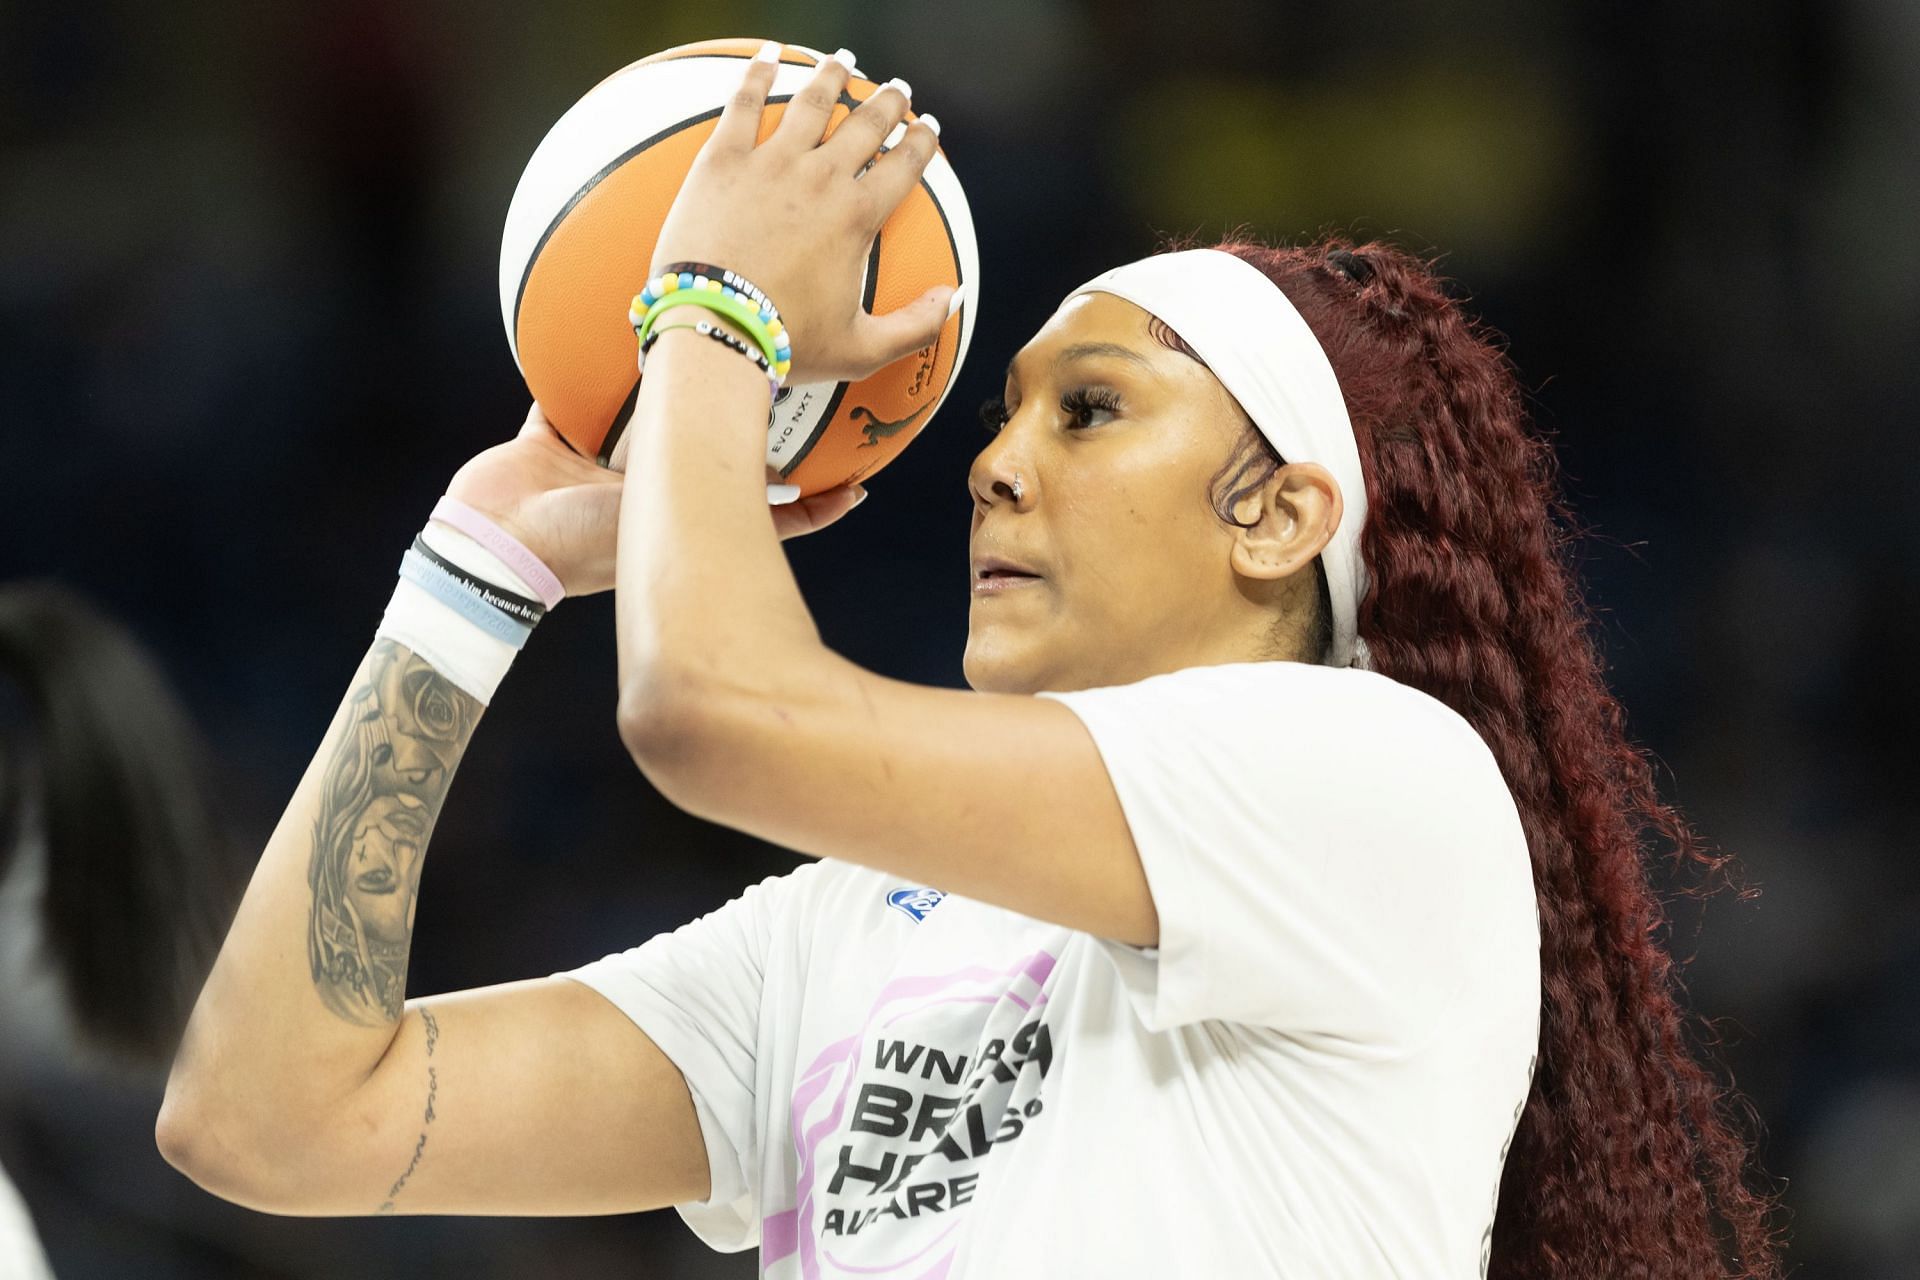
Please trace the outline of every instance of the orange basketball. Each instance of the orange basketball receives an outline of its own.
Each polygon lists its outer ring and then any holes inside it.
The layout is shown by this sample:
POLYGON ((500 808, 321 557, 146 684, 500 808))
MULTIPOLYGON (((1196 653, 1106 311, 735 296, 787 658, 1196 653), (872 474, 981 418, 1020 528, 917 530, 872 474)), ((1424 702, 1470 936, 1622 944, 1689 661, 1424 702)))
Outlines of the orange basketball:
MULTIPOLYGON (((605 78, 559 119, 533 154, 517 186, 505 223, 500 266, 501 305, 509 343, 526 383, 558 431, 579 453, 616 468, 625 458, 621 442, 637 397, 636 344, 627 316, 630 301, 645 286, 658 232, 692 162, 762 41, 736 38, 679 46, 640 60, 605 78)), ((942 151, 878 234, 863 269, 863 296, 869 312, 889 312, 939 284, 973 285, 934 343, 860 381, 784 386, 770 409, 766 461, 805 495, 866 479, 897 455, 931 419, 965 357, 978 296, 977 244, 965 196, 942 151)), ((759 136, 767 138, 824 54, 785 45, 759 136)), ((876 89, 875 81, 856 71, 829 123, 829 132, 876 89)))

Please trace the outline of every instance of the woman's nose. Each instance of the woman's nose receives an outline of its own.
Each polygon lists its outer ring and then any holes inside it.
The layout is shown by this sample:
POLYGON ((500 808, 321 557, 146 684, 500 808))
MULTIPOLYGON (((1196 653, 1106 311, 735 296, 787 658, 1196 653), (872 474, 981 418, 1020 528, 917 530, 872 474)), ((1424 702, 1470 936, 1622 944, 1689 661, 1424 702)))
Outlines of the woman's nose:
POLYGON ((1028 487, 1027 480, 1016 468, 1003 475, 998 472, 989 472, 972 479, 969 486, 977 505, 985 506, 1010 504, 1017 507, 1025 497, 1028 487))
POLYGON ((969 486, 977 505, 992 505, 1008 503, 1018 506, 1032 488, 1031 468, 1007 450, 997 450, 991 445, 977 457, 969 476, 969 486))

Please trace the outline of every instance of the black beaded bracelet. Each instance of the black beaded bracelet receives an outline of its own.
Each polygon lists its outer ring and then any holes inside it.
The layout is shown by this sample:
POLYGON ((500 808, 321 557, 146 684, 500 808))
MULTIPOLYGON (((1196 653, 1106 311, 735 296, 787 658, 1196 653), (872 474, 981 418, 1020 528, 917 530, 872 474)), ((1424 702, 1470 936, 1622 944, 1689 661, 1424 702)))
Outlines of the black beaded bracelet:
POLYGON ((778 309, 760 288, 731 270, 709 264, 689 261, 668 264, 661 274, 704 276, 711 280, 718 280, 726 287, 752 300, 762 311, 763 317, 778 320, 778 309))
POLYGON ((692 325, 674 325, 654 328, 641 348, 642 359, 663 333, 676 329, 692 328, 703 335, 718 341, 750 359, 760 371, 771 379, 773 375, 764 354, 723 329, 705 320, 701 320, 692 325))
POLYGON ((450 575, 462 582, 470 593, 499 611, 529 625, 536 624, 543 618, 547 610, 541 602, 518 595, 478 578, 438 553, 416 533, 412 546, 414 550, 450 575))

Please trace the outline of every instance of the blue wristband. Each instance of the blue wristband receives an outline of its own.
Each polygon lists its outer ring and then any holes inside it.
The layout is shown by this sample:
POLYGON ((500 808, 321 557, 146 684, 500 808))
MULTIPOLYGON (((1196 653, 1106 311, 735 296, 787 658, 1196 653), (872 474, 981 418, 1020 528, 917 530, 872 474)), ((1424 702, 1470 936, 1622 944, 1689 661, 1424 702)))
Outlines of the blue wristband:
POLYGON ((404 553, 399 572, 401 577, 413 582, 494 638, 508 644, 516 650, 524 646, 532 628, 493 607, 469 590, 465 584, 410 548, 404 553))

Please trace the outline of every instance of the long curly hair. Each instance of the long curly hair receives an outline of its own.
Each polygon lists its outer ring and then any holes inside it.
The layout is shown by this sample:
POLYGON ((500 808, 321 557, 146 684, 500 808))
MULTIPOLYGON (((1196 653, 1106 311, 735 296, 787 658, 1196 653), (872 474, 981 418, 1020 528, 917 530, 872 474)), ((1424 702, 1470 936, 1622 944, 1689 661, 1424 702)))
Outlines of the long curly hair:
MULTIPOLYGON (((1342 387, 1358 443, 1370 506, 1360 550, 1372 581, 1356 618, 1375 670, 1443 701, 1474 725, 1497 759, 1524 823, 1541 913, 1543 1004, 1537 1069, 1505 1163, 1486 1274, 1494 1280, 1703 1280, 1770 1280, 1781 1275, 1775 1194, 1746 1182, 1752 1155, 1735 1117, 1751 1109, 1694 1052, 1673 961, 1660 940, 1667 922, 1642 860, 1664 845, 1699 895, 1734 884, 1729 856, 1710 851, 1657 792, 1648 756, 1625 737, 1622 708, 1606 686, 1593 623, 1569 560, 1578 529, 1560 494, 1555 453, 1528 421, 1520 383, 1497 334, 1464 311, 1429 263, 1389 244, 1328 235, 1307 246, 1267 246, 1236 235, 1214 245, 1258 267, 1287 295, 1324 348, 1342 387)), ((1262 485, 1283 460, 1254 428, 1215 478, 1216 511, 1262 485)), ((1323 652, 1330 633, 1323 616, 1307 636, 1323 652)), ((1193 355, 1174 334, 1160 338, 1193 355)))

